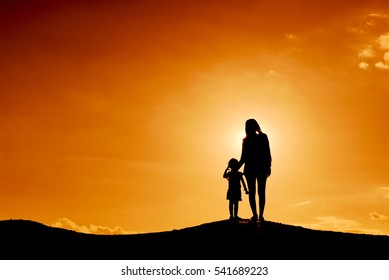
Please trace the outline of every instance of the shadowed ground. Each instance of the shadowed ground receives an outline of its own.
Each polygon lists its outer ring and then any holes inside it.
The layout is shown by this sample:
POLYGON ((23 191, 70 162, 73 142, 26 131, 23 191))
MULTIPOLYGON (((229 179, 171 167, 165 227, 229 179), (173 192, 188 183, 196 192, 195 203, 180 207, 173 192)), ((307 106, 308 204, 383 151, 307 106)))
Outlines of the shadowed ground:
POLYGON ((273 222, 252 225, 248 220, 233 222, 224 220, 207 223, 192 227, 164 232, 122 235, 103 235, 85 234, 57 228, 49 227, 37 222, 26 220, 6 220, 0 222, 0 259, 7 260, 48 260, 52 259, 61 260, 129 260, 134 259, 155 260, 204 260, 208 259, 223 260, 253 259, 264 260, 339 260, 343 259, 358 260, 366 260, 389 259, 389 236, 345 233, 315 230, 273 222))

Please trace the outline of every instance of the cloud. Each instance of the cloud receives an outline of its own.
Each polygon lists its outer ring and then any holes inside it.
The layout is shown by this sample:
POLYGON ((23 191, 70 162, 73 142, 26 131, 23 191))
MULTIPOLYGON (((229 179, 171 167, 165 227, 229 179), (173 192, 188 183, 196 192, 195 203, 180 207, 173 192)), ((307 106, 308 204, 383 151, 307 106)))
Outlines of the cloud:
POLYGON ((373 13, 369 14, 365 23, 366 26, 369 27, 376 27, 378 26, 387 19, 387 16, 384 14, 373 13))
POLYGON ((372 46, 370 45, 369 45, 364 48, 365 49, 360 50, 360 51, 358 55, 359 58, 370 58, 375 57, 375 51, 374 51, 372 46))
POLYGON ((79 232, 91 234, 103 234, 107 235, 124 234, 130 234, 130 232, 125 232, 122 228, 118 226, 112 229, 112 228, 101 226, 91 225, 87 226, 83 225, 80 226, 71 220, 65 217, 61 218, 60 218, 51 226, 55 227, 62 228, 79 232))
POLYGON ((386 52, 384 55, 384 59, 386 63, 389 63, 389 52, 386 52))
POLYGON ((389 70, 389 33, 387 33, 378 37, 374 44, 370 44, 359 50, 358 58, 364 60, 359 62, 358 66, 362 69, 367 69, 369 66, 369 61, 378 69, 389 70))
POLYGON ((389 69, 389 65, 381 61, 380 61, 376 63, 375 62, 375 67, 377 68, 386 70, 389 69))
MULTIPOLYGON (((372 228, 368 225, 361 224, 354 220, 347 219, 341 218, 334 216, 323 216, 319 217, 316 217, 317 222, 313 223, 299 224, 299 226, 319 230, 342 232, 356 233, 367 234, 377 234, 381 235, 382 234, 387 235, 387 229, 386 225, 384 229, 372 228)), ((380 222, 385 221, 389 218, 384 215, 374 212, 369 213, 371 220, 379 221, 380 222)))
POLYGON ((373 33, 378 32, 376 31, 381 32, 388 29, 387 28, 389 16, 384 14, 378 13, 370 13, 362 18, 362 21, 358 21, 358 24, 349 27, 348 30, 352 33, 358 34, 361 35, 373 33))
POLYGON ((382 187, 381 189, 383 192, 383 198, 385 198, 385 199, 389 198, 389 187, 382 187))
POLYGON ((298 39, 297 35, 293 33, 286 33, 285 36, 287 40, 294 41, 298 39))
POLYGON ((371 212, 370 214, 369 212, 370 218, 370 219, 375 220, 381 220, 379 221, 387 220, 388 218, 388 217, 382 214, 380 214, 376 212, 371 212))
POLYGON ((385 51, 382 55, 383 61, 379 61, 376 63, 375 64, 376 67, 380 69, 389 70, 389 51, 388 53, 389 47, 389 32, 386 33, 381 35, 377 38, 378 49, 385 51))
POLYGON ((378 186, 378 187, 374 189, 374 191, 368 196, 375 201, 382 201, 382 199, 388 199, 389 197, 389 187, 385 186, 378 186))
POLYGON ((369 64, 365 62, 360 62, 359 64, 359 68, 364 69, 364 70, 368 68, 369 68, 369 64))
POLYGON ((368 69, 370 65, 374 65, 375 69, 385 70, 389 70, 389 32, 387 31, 389 27, 389 16, 384 14, 376 13, 372 13, 365 17, 364 21, 358 26, 349 28, 349 31, 356 34, 360 36, 361 42, 361 46, 358 50, 358 59, 359 57, 358 67, 363 70, 368 69))
POLYGON ((382 35, 377 38, 377 42, 379 46, 379 48, 385 50, 389 50, 389 32, 387 33, 382 35))
POLYGON ((362 28, 364 28, 364 31, 368 32, 375 29, 385 29, 388 23, 388 15, 381 13, 371 13, 365 17, 365 21, 363 25, 362 24, 362 28))
POLYGON ((297 206, 304 206, 312 203, 310 202, 312 201, 305 201, 295 204, 297 206))
POLYGON ((324 226, 326 228, 332 228, 336 229, 339 228, 346 229, 350 229, 359 225, 358 223, 352 220, 339 218, 338 217, 330 216, 326 216, 322 217, 318 217, 316 218, 319 222, 316 224, 324 226))
POLYGON ((388 16, 382 13, 371 13, 370 12, 369 17, 376 18, 384 18, 384 19, 388 18, 388 16))
POLYGON ((316 217, 317 222, 315 223, 304 224, 300 226, 320 230, 328 230, 346 232, 360 232, 360 230, 356 230, 356 228, 360 228, 360 224, 353 220, 339 218, 334 216, 324 216, 320 217, 316 217))

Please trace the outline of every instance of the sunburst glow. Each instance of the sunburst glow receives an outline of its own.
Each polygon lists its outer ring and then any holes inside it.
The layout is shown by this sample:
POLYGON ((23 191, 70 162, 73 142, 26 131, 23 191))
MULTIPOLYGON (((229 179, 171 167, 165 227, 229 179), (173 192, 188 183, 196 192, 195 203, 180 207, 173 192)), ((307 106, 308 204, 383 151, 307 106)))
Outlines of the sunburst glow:
MULTIPOLYGON (((279 1, 202 1, 28 1, 15 1, 0 1, 0 60, 2 64, 0 95, 0 219, 29 219, 48 224, 58 224, 58 219, 66 219, 68 225, 95 225, 109 232, 118 226, 126 232, 148 232, 174 229, 227 218, 226 180, 221 176, 229 159, 240 157, 245 120, 255 118, 269 138, 273 161, 272 174, 268 181, 266 219, 297 225, 306 224, 334 229, 389 234, 387 223, 389 213, 387 193, 378 191, 389 184, 388 162, 389 154, 388 93, 389 1, 279 1)), ((240 210, 243 217, 250 216, 248 201, 244 198, 240 210)))

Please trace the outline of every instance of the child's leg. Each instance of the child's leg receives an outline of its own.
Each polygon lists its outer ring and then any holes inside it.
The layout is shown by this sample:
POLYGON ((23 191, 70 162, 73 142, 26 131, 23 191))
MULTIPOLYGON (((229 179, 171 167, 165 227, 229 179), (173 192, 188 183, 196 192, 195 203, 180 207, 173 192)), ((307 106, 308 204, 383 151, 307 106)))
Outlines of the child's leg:
POLYGON ((235 201, 231 200, 229 202, 229 209, 230 217, 233 217, 234 215, 234 202, 235 201))
POLYGON ((238 217, 238 211, 239 205, 239 201, 234 201, 234 216, 235 218, 238 217))

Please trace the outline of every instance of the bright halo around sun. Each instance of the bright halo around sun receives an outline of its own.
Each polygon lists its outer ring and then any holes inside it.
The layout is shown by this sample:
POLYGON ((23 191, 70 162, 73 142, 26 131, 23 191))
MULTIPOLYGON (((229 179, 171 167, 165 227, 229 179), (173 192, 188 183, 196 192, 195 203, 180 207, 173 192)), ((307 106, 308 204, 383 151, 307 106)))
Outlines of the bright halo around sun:
POLYGON ((245 137, 245 133, 243 132, 238 132, 240 133, 236 133, 234 141, 235 146, 239 152, 241 150, 243 138, 245 137))
POLYGON ((244 122, 243 121, 243 126, 241 123, 237 123, 229 128, 232 130, 228 132, 229 138, 227 145, 229 150, 229 152, 231 155, 239 160, 241 154, 242 144, 243 139, 245 136, 244 126, 244 122))

